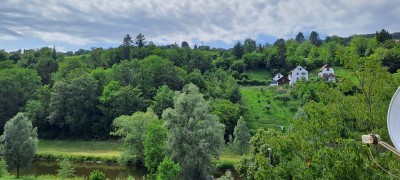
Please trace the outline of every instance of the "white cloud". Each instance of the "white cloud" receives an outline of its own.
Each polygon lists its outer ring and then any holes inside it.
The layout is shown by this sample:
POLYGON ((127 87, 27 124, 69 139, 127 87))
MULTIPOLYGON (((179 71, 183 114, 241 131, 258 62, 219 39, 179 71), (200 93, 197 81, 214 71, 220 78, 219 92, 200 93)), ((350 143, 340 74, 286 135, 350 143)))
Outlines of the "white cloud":
POLYGON ((110 1, 106 0, 66 0, 62 1, 46 0, 32 0, 28 2, 20 0, 14 1, 9 0, 2 3, 0 10, 0 23, 8 29, 0 29, 0 39, 24 37, 36 37, 47 42, 62 42, 74 45, 82 45, 99 42, 117 43, 121 42, 124 35, 129 32, 133 37, 140 32, 146 36, 147 40, 162 44, 186 41, 191 42, 196 39, 204 42, 219 40, 230 43, 247 38, 255 38, 260 34, 266 34, 280 38, 290 38, 296 35, 299 31, 308 32, 315 30, 322 34, 347 36, 357 33, 371 33, 383 28, 392 32, 399 31, 400 25, 394 21, 400 18, 400 5, 396 0, 379 1, 357 0, 303 0, 267 1, 261 0, 247 1, 231 0, 227 1, 223 0, 188 1, 172 0, 168 1, 154 0, 141 1, 121 0, 110 1))

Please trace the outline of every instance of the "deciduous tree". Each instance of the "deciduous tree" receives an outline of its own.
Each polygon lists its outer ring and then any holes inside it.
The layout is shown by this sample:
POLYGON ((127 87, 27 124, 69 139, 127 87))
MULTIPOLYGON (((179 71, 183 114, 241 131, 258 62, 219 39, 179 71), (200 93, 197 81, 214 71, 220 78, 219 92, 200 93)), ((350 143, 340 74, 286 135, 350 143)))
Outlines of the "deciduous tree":
POLYGON ((174 102, 174 109, 168 108, 170 109, 165 110, 162 117, 166 120, 166 126, 169 130, 168 140, 169 154, 173 160, 179 163, 181 170, 178 176, 181 179, 211 179, 212 167, 211 162, 213 158, 217 157, 224 142, 223 137, 224 125, 218 122, 218 116, 211 114, 210 115, 208 103, 199 92, 198 88, 194 84, 190 84, 185 86, 182 92, 175 97, 174 102))
POLYGON ((4 127, 4 132, 0 139, 2 146, 2 152, 3 156, 7 163, 9 168, 13 169, 16 168, 17 170, 17 178, 19 178, 19 172, 20 168, 24 168, 31 164, 36 154, 36 147, 38 142, 37 135, 37 129, 32 127, 32 124, 28 118, 22 113, 18 113, 18 114, 8 121, 4 127))

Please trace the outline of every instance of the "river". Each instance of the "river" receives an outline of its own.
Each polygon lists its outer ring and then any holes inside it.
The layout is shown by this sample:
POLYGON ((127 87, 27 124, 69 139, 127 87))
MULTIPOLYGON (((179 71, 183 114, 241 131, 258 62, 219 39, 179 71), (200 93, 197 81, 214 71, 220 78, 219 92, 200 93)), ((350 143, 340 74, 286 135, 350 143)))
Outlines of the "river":
MULTIPOLYGON (((76 170, 75 175, 79 177, 83 176, 88 177, 90 173, 94 170, 99 170, 106 174, 106 178, 111 180, 120 179, 122 180, 127 178, 128 176, 132 176, 136 179, 142 179, 146 174, 146 168, 135 167, 133 166, 129 167, 125 166, 121 166, 117 164, 112 164, 89 162, 74 162, 75 170, 76 170)), ((29 168, 20 169, 20 176, 31 175, 37 176, 40 175, 56 175, 59 167, 56 161, 48 160, 35 160, 29 168)), ((238 174, 234 170, 233 173, 234 177, 235 175, 235 179, 240 179, 238 174)), ((217 172, 214 174, 218 177, 220 176, 225 172, 217 172)), ((13 171, 14 175, 17 172, 13 171)))

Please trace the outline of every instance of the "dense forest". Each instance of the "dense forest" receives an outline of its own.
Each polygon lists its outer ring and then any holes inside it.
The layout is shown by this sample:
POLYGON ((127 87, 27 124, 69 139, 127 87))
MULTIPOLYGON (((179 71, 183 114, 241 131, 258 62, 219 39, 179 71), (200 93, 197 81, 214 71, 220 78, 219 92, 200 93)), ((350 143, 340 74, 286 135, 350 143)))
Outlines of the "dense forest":
MULTIPOLYGON (((164 170, 173 173, 165 176, 183 179, 210 179, 212 172, 211 161, 217 157, 222 146, 232 146, 243 157, 235 168, 243 179, 393 179, 400 169, 398 157, 379 148, 370 148, 359 142, 362 134, 378 133, 385 141, 390 141, 386 126, 386 113, 392 95, 400 84, 400 45, 397 32, 393 35, 382 29, 372 35, 355 35, 350 37, 328 36, 323 41, 315 30, 307 37, 301 32, 291 39, 278 39, 272 44, 259 44, 253 39, 240 40, 230 49, 218 49, 203 45, 190 45, 186 43, 159 46, 147 40, 142 33, 133 38, 128 34, 122 38, 120 47, 106 48, 95 48, 63 53, 49 47, 12 52, 0 51, 0 128, 3 135, 5 122, 23 115, 36 127, 39 139, 122 139, 124 146, 120 161, 124 163, 136 162, 145 166, 155 179, 162 176, 157 172, 164 170), (241 87, 252 87, 274 89, 274 98, 285 106, 288 101, 296 102, 294 113, 284 131, 271 128, 250 128, 244 114, 252 109, 243 103, 241 87), (320 68, 325 64, 342 68, 350 75, 346 77, 337 77, 336 83, 324 81, 318 78, 298 82, 294 86, 268 87, 272 77, 253 79, 252 71, 265 71, 272 75, 279 73, 286 74, 298 64, 310 71, 320 68), (371 159, 372 154, 383 168, 379 168, 371 159)), ((270 112, 271 103, 267 103, 263 111, 270 112)))

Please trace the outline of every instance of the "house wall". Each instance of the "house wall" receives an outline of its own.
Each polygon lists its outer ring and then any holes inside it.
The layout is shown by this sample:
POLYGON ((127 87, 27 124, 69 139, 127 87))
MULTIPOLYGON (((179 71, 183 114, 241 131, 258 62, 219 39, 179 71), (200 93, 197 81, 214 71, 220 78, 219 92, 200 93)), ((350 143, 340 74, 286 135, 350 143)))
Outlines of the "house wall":
POLYGON ((303 68, 304 67, 298 66, 296 68, 291 71, 293 72, 289 75, 290 79, 289 77, 290 81, 289 84, 292 85, 299 80, 303 78, 303 79, 308 80, 308 71, 303 68))
POLYGON ((329 68, 329 70, 326 68, 325 68, 320 72, 318 74, 319 77, 323 77, 323 74, 333 74, 334 76, 334 69, 333 68, 329 68))
POLYGON ((275 81, 278 81, 282 76, 283 78, 283 75, 279 73, 277 74, 273 77, 274 82, 275 81))

